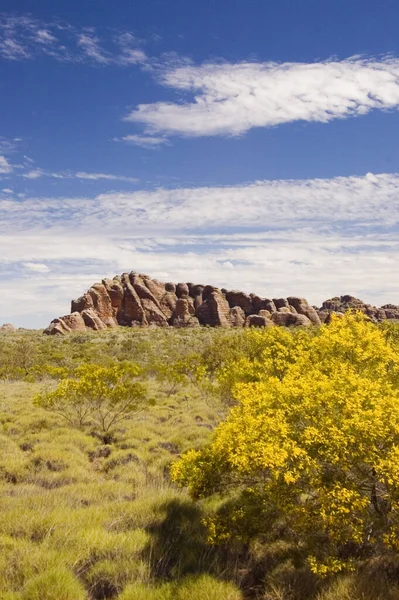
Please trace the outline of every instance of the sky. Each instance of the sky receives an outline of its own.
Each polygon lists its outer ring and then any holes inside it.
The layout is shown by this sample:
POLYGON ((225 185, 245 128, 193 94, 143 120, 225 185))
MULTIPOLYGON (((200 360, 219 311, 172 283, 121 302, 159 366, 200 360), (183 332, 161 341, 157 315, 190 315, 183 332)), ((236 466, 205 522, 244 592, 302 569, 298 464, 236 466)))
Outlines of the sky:
POLYGON ((188 281, 247 291, 268 297, 302 296, 315 306, 336 295, 351 294, 376 305, 399 302, 399 35, 399 3, 395 0, 190 0, 17 0, 2 0, 0 7, 0 324, 9 322, 18 327, 39 328, 70 311, 70 301, 101 279, 133 270, 164 281, 188 281))

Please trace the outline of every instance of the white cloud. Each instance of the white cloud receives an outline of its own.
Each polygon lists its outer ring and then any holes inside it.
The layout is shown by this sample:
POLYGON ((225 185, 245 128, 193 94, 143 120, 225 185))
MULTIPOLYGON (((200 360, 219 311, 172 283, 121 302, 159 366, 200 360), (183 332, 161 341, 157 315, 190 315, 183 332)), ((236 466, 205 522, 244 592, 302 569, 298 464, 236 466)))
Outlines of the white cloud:
MULTIPOLYGON (((101 194, 93 198, 29 198, 6 207, 6 216, 9 220, 13 214, 19 215, 15 223, 26 230, 37 224, 46 223, 53 225, 59 219, 63 226, 95 228, 100 226, 102 230, 131 231, 132 226, 155 231, 203 230, 219 230, 223 228, 244 228, 265 227, 272 229, 303 226, 320 227, 327 223, 343 223, 347 225, 368 228, 379 225, 390 226, 399 222, 399 174, 381 174, 370 177, 339 177, 331 179, 262 181, 242 185, 168 189, 160 188, 153 191, 117 192, 101 194)), ((90 178, 105 175, 99 174, 79 173, 90 178)))
MULTIPOLYGON (((75 173, 67 172, 51 172, 38 168, 36 169, 32 169, 21 174, 22 177, 26 179, 35 180, 44 177, 58 179, 75 179, 93 181, 103 180, 116 181, 122 181, 132 183, 137 183, 138 179, 133 177, 103 173, 93 173, 80 171, 75 173)), ((1 160, 0 162, 0 169, 1 167, 1 160)))
POLYGON ((118 35, 116 38, 116 44, 120 47, 121 53, 116 59, 119 64, 124 65, 130 65, 146 63, 148 60, 146 53, 137 47, 143 42, 130 33, 128 32, 118 35))
POLYGON ((122 53, 117 60, 118 63, 124 65, 132 65, 144 63, 148 62, 148 58, 145 52, 139 49, 131 49, 125 48, 122 53))
POLYGON ((6 158, 5 156, 0 155, 0 174, 8 174, 12 172, 13 170, 12 166, 10 164, 6 158))
POLYGON ((51 45, 57 42, 57 38, 48 31, 45 29, 38 29, 36 32, 36 39, 40 44, 51 45))
POLYGON ((22 263, 23 267, 28 270, 32 272, 39 273, 46 273, 50 271, 49 267, 45 264, 44 263, 40 263, 24 262, 26 263, 22 263))
POLYGON ((314 63, 236 63, 170 66, 161 72, 161 80, 164 85, 195 96, 182 103, 160 102, 140 105, 127 116, 126 120, 143 124, 148 131, 191 136, 228 135, 240 135, 255 127, 269 127, 298 120, 326 122, 339 118, 364 115, 374 109, 386 110, 399 108, 399 58, 379 59, 354 57, 343 61, 332 60, 314 63))
POLYGON ((126 143, 140 146, 145 148, 154 149, 160 146, 168 143, 167 138, 163 137, 149 136, 134 134, 128 135, 121 138, 114 138, 114 141, 121 141, 126 143))
POLYGON ((35 169, 27 172, 22 175, 24 178, 34 180, 39 178, 45 175, 45 173, 40 169, 35 169))
MULTIPOLYGON (((114 175, 112 174, 96 173, 78 172, 74 175, 77 179, 92 180, 101 180, 122 181, 135 183, 139 180, 133 177, 114 175)), ((54 177, 57 174, 53 174, 54 177)))
POLYGON ((101 48, 99 44, 99 38, 91 34, 88 33, 78 34, 77 43, 82 49, 85 56, 92 60, 101 64, 109 64, 110 60, 111 60, 101 48))
POLYGON ((0 136, 0 153, 5 154, 13 153, 16 149, 22 140, 21 138, 7 138, 3 136, 0 136))
POLYGON ((93 64, 129 66, 139 64, 144 65, 149 60, 144 51, 138 47, 143 42, 129 32, 120 33, 116 36, 114 31, 109 28, 79 27, 64 22, 60 23, 56 21, 46 22, 27 15, 16 16, 7 14, 0 14, 0 58, 16 61, 31 60, 40 56, 45 56, 63 62, 81 63, 86 62, 93 64))
POLYGON ((73 198, 0 198, 0 272, 6 293, 0 295, 0 315, 16 325, 44 326, 53 318, 69 311, 69 301, 101 278, 134 269, 165 281, 192 281, 251 291, 270 297, 300 295, 317 305, 330 296, 349 293, 380 305, 387 302, 399 303, 399 281, 396 276, 399 259, 399 174, 368 174, 363 177, 354 177, 297 181, 262 181, 238 186, 162 189, 73 198), (36 315, 36 306, 43 306, 43 313, 36 315))

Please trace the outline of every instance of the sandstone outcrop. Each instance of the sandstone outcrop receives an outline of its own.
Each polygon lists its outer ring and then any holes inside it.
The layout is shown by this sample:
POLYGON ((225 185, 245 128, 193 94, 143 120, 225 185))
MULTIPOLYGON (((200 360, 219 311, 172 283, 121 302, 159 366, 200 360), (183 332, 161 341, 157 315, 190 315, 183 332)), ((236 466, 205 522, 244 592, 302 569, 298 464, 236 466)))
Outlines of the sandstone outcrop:
POLYGON ((372 321, 376 322, 383 321, 388 319, 393 320, 399 320, 399 306, 391 304, 384 305, 380 308, 365 303, 359 299, 349 295, 343 295, 345 296, 335 297, 324 302, 323 301, 322 307, 317 311, 320 319, 323 322, 328 321, 332 313, 342 314, 349 310, 356 310, 361 312, 368 316, 372 321))
MULTIPOLYGON (((332 314, 341 314, 351 309, 359 310, 375 322, 387 319, 399 319, 399 306, 389 304, 377 308, 351 296, 341 296, 325 301, 320 309, 311 305, 303 298, 294 297, 269 299, 235 290, 230 291, 213 286, 190 283, 162 283, 143 274, 131 272, 94 284, 83 296, 71 302, 71 314, 53 320, 44 333, 51 335, 56 334, 64 335, 72 331, 103 330, 120 326, 194 327, 205 326, 229 328, 231 327, 318 326, 330 320, 332 314)), ((13 326, 4 325, 0 330, 13 326)))
POLYGON ((12 324, 8 323, 1 325, 0 327, 0 332, 15 332, 16 330, 16 329, 12 324))

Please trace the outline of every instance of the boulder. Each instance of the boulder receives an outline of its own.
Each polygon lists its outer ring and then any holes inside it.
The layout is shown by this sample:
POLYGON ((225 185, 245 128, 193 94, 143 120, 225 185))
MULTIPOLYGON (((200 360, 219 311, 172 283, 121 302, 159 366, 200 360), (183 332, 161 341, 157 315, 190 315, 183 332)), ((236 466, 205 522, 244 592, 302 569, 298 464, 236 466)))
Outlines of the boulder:
POLYGON ((175 310, 177 301, 177 297, 174 292, 166 291, 160 302, 160 306, 161 310, 168 320, 171 318, 175 310))
POLYGON ((176 294, 178 298, 184 298, 189 296, 189 288, 187 284, 188 283, 178 283, 176 287, 176 294))
POLYGON ((204 286, 202 285, 195 285, 190 288, 190 295, 194 302, 194 307, 196 311, 201 305, 203 301, 203 294, 204 286))
POLYGON ((82 316, 79 312, 74 312, 58 319, 54 319, 49 326, 44 332, 49 335, 52 335, 69 333, 75 331, 86 331, 86 326, 84 320, 82 316))
MULTIPOLYGON (((226 327, 226 328, 231 326, 230 315, 230 308, 228 303, 217 288, 213 288, 213 291, 207 291, 206 295, 206 299, 196 311, 196 315, 201 325, 226 327)), ((205 286, 210 288, 212 286, 205 286)), ((205 293, 206 288, 204 290, 205 293)))
POLYGON ((226 298, 231 308, 239 307, 243 310, 246 315, 250 315, 253 311, 252 298, 247 294, 240 291, 235 290, 231 291, 226 291, 226 298))
POLYGON ((277 312, 272 314, 272 322, 276 325, 288 327, 289 326, 303 326, 307 327, 312 325, 311 321, 305 315, 301 315, 297 313, 293 313, 288 310, 283 311, 281 309, 277 312))
POLYGON ((311 321, 313 325, 320 326, 321 322, 320 318, 315 308, 309 305, 306 299, 302 298, 294 297, 288 297, 287 300, 290 306, 294 307, 297 313, 305 316, 311 321))
POLYGON ((176 306, 173 314, 170 320, 170 324, 175 327, 199 327, 199 322, 197 318, 193 316, 192 306, 193 306, 191 297, 190 299, 182 297, 177 299, 176 306))
POLYGON ((224 296, 223 295, 222 291, 218 288, 214 286, 210 285, 206 285, 203 289, 202 294, 202 299, 204 303, 215 291, 218 295, 224 296))
POLYGON ((272 320, 265 316, 258 314, 254 314, 248 316, 245 323, 246 327, 272 327, 274 324, 272 320))
POLYGON ((386 319, 390 319, 399 320, 399 306, 398 306, 391 304, 386 304, 381 307, 382 311, 383 309, 385 314, 386 319))
POLYGON ((230 309, 229 318, 232 327, 242 327, 245 325, 246 317, 245 313, 241 307, 237 306, 234 307, 230 309))
POLYGON ((279 298, 277 299, 273 299, 272 301, 277 309, 282 308, 289 308, 289 303, 287 299, 285 298, 279 298))

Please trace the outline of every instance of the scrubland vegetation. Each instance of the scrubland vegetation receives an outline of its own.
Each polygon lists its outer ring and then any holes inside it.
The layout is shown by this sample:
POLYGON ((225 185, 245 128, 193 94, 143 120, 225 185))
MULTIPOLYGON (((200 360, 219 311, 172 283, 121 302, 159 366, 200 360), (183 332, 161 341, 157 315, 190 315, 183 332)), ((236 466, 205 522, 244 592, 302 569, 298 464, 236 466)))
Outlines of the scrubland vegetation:
POLYGON ((0 600, 234 600, 399 600, 399 326, 393 323, 373 326, 360 315, 349 315, 319 329, 220 330, 216 329, 124 329, 102 333, 79 333, 62 338, 44 336, 39 332, 22 331, 0 334, 0 600))

